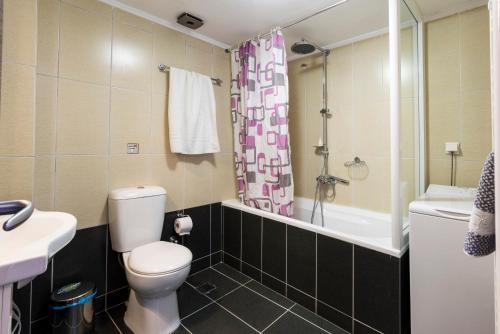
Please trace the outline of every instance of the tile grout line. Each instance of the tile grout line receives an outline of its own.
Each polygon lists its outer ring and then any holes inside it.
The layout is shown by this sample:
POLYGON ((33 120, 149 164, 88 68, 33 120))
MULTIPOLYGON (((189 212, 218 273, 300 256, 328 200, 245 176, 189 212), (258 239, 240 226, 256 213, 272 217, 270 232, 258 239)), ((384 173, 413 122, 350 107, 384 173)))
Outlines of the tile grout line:
POLYGON ((356 319, 355 318, 355 322, 357 322, 376 332, 376 333, 383 334, 384 334, 384 333, 380 331, 365 323, 356 319))
POLYGON ((213 267, 208 268, 206 269, 211 269, 224 276, 228 278, 242 286, 244 286, 249 283, 249 282, 253 280, 253 279, 249 277, 249 280, 244 283, 242 283, 229 276, 218 270, 213 267))
POLYGON ((259 333, 261 332, 255 328, 232 312, 222 305, 215 301, 214 303, 225 310, 225 311, 229 313, 248 326, 256 332, 259 333))
POLYGON ((185 329, 189 334, 193 334, 185 325, 181 323, 180 326, 181 327, 185 329))
POLYGON ((289 309, 288 309, 277 318, 261 331, 260 333, 263 333, 268 329, 280 319, 286 314, 289 312, 289 309))
POLYGON ((124 334, 123 333, 119 327, 116 323, 112 316, 109 314, 107 310, 105 312, 106 314, 112 322, 113 324, 120 334, 124 334))

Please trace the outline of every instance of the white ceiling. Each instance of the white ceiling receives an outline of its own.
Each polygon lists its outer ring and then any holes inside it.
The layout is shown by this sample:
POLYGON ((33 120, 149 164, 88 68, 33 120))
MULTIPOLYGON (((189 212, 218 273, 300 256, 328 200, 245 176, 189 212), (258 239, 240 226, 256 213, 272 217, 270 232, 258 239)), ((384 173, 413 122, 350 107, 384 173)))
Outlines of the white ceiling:
MULTIPOLYGON (((340 0, 100 0, 112 5, 197 37, 222 47, 228 47, 277 26, 282 26, 313 13, 339 1, 340 0), (188 12, 203 19, 206 23, 195 32, 181 26, 176 23, 176 17, 184 12, 188 12)), ((387 0, 349 0, 348 2, 290 28, 285 31, 285 39, 291 43, 303 37, 308 38, 322 46, 334 45, 346 40, 354 39, 366 34, 370 35, 387 27, 388 19, 387 0)), ((407 0, 414 2, 426 20, 448 15, 487 3, 487 0, 407 0)), ((406 12, 403 7, 402 13, 406 12)))

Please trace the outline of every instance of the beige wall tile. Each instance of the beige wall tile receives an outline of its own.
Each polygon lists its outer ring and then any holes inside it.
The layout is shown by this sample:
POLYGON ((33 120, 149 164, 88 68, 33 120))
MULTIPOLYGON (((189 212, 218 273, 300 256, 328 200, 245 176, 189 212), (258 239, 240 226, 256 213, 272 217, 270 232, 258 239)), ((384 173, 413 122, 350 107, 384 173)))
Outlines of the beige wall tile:
POLYGON ((450 158, 446 159, 439 159, 429 158, 429 180, 430 184, 450 185, 451 171, 451 162, 450 158))
POLYGON ((37 75, 37 79, 36 84, 37 88, 36 93, 36 107, 35 142, 35 154, 40 155, 55 154, 56 138, 57 97, 57 92, 58 78, 50 77, 43 75, 37 75))
POLYGON ((217 128, 221 153, 229 153, 233 152, 233 127, 231 110, 230 103, 229 84, 229 80, 225 81, 221 87, 217 86, 214 86, 214 90, 215 94, 217 111, 216 115, 217 121, 217 128))
POLYGON ((152 172, 151 163, 151 157, 147 155, 112 155, 110 158, 110 164, 109 187, 110 190, 123 187, 130 187, 150 185, 152 172))
POLYGON ((210 154, 205 155, 189 156, 180 156, 186 167, 185 186, 185 197, 184 204, 186 208, 195 207, 212 202, 213 192, 213 173, 215 162, 214 155, 210 154))
POLYGON ((38 7, 37 56, 37 73, 45 74, 49 75, 56 76, 58 72, 59 31, 60 17, 60 0, 38 0, 38 7))
POLYGON ((210 202, 216 202, 225 200, 229 199, 233 199, 237 197, 236 178, 235 167, 234 162, 234 158, 233 154, 214 154, 215 162, 213 170, 213 196, 210 202))
POLYGON ((0 200, 9 200, 22 199, 31 200, 33 192, 33 157, 0 157, 0 200))
POLYGON ((167 192, 167 206, 166 210, 169 212, 187 208, 184 200, 186 191, 185 176, 186 175, 184 162, 175 154, 169 154, 165 155, 151 155, 151 163, 152 169, 151 180, 152 184, 161 186, 165 188, 167 192))
POLYGON ((36 50, 37 0, 5 0, 3 6, 2 53, 3 51, 3 59, 7 61, 30 65, 36 65, 36 50))
POLYGON ((428 156, 432 159, 437 159, 444 158, 445 156, 444 146, 446 142, 460 141, 461 134, 460 127, 460 99, 459 95, 443 95, 433 97, 429 96, 428 101, 428 107, 429 109, 427 117, 428 124, 427 125, 428 133, 427 137, 428 143, 428 156))
POLYGON ((118 87, 146 91, 150 91, 151 83, 151 72, 150 67, 152 55, 152 34, 138 28, 125 24, 115 22, 113 32, 113 51, 112 85, 118 87))
POLYGON ((155 153, 164 154, 171 153, 170 149, 168 119, 168 97, 164 95, 158 94, 152 94, 152 109, 151 132, 151 153, 155 153))
POLYGON ((114 19, 126 24, 139 28, 146 31, 151 32, 153 23, 152 22, 145 19, 129 13, 117 8, 114 8, 113 11, 114 19))
MULTIPOLYGON (((458 159, 457 164, 457 171, 456 182, 457 186, 466 187, 478 187, 481 173, 482 173, 483 161, 467 161, 463 159, 458 159)), ((486 156, 483 158, 486 159, 486 156)))
POLYGON ((111 93, 110 137, 111 154, 127 153, 127 143, 139 143, 140 154, 148 153, 150 149, 151 113, 151 98, 150 94, 133 90, 128 90, 116 88, 112 88, 111 93))
POLYGON ((57 152, 60 154, 103 154, 107 153, 108 146, 109 124, 109 87, 101 86, 64 79, 60 79, 58 101, 59 106, 57 128, 57 152))
POLYGON ((415 116, 418 112, 418 100, 415 98, 405 98, 401 100, 400 128, 400 148, 401 156, 405 158, 415 158, 415 135, 418 130, 416 127, 416 116, 415 116))
POLYGON ((390 193, 390 160, 387 158, 380 158, 371 156, 367 156, 363 158, 369 166, 369 176, 364 180, 353 180, 351 184, 353 193, 353 205, 357 207, 382 212, 390 212, 391 208, 390 202, 391 198, 390 193))
POLYGON ((70 4, 79 8, 94 12, 104 16, 110 17, 112 13, 112 7, 98 0, 62 0, 62 2, 69 4, 70 4))
POLYGON ((153 62, 152 66, 153 78, 153 92, 160 94, 168 94, 168 90, 167 86, 168 80, 168 74, 158 71, 158 64, 164 64, 170 66, 181 68, 186 68, 187 63, 186 58, 186 35, 181 33, 156 24, 153 24, 153 62))
POLYGON ((77 228, 81 228, 104 224, 107 220, 108 173, 107 171, 108 161, 107 157, 103 156, 58 156, 56 162, 56 195, 55 206, 56 210, 71 213, 77 218, 77 228))
POLYGON ((460 50, 461 68, 461 86, 462 90, 490 90, 490 80, 489 23, 489 13, 486 5, 460 14, 460 24, 461 46, 460 50))
POLYGON ((107 17, 69 5, 63 2, 61 6, 60 49, 59 74, 61 77, 101 84, 109 84, 111 56, 111 17, 107 17))
POLYGON ((383 43, 382 37, 373 38, 353 44, 353 67, 354 89, 355 98, 364 99, 379 98, 388 98, 388 94, 384 86, 384 55, 388 52, 383 43))
POLYGON ((186 40, 186 48, 187 68, 193 71, 207 75, 212 76, 213 69, 212 66, 212 58, 213 60, 212 51, 212 46, 209 44, 200 40, 189 37, 186 40))
POLYGON ((491 110, 490 103, 491 99, 489 91, 478 91, 468 92, 462 93, 462 107, 463 127, 462 131, 461 146, 463 158, 467 160, 483 161, 492 149, 492 133, 491 110))
POLYGON ((431 22, 427 24, 427 69, 428 91, 429 96, 445 94, 456 94, 460 88, 459 32, 459 23, 457 14, 443 19, 431 22))
POLYGON ((54 210, 55 180, 55 156, 41 156, 35 158, 34 171, 34 204, 38 210, 54 210))
POLYGON ((381 157, 389 157, 390 153, 390 109, 388 101, 357 100, 354 105, 353 117, 353 123, 355 127, 353 135, 353 152, 362 157, 370 155, 381 157))
POLYGON ((34 118, 35 96, 35 72, 34 67, 9 63, 2 63, 1 105, 0 140, 0 155, 13 155, 22 156, 33 155, 33 138, 34 118))

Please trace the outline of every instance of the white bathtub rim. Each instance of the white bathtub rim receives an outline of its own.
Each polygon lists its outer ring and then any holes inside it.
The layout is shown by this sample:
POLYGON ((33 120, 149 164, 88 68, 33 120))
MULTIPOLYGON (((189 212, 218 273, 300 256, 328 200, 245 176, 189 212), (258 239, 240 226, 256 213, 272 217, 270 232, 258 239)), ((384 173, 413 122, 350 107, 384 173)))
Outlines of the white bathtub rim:
POLYGON ((383 247, 383 246, 367 242, 361 239, 344 233, 332 230, 308 223, 292 218, 282 216, 262 210, 250 207, 243 204, 237 199, 223 200, 221 205, 242 211, 243 211, 276 221, 307 230, 350 243, 376 251, 390 255, 399 258, 403 256, 408 248, 408 243, 405 243, 401 250, 390 247, 383 247))

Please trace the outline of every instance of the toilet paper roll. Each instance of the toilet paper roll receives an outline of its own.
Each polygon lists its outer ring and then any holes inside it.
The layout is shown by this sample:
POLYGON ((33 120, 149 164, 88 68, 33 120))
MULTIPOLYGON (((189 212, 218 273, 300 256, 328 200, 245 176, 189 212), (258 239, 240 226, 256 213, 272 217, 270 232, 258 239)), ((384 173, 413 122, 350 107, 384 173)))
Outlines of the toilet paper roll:
POLYGON ((183 217, 180 217, 175 220, 175 225, 174 223, 176 233, 181 236, 184 235, 189 235, 191 230, 192 230, 193 224, 191 217, 187 216, 183 217))

